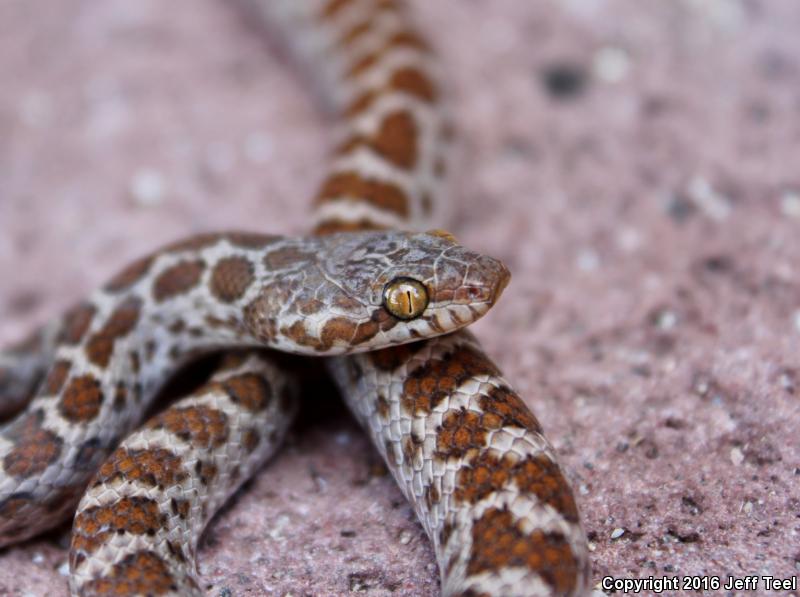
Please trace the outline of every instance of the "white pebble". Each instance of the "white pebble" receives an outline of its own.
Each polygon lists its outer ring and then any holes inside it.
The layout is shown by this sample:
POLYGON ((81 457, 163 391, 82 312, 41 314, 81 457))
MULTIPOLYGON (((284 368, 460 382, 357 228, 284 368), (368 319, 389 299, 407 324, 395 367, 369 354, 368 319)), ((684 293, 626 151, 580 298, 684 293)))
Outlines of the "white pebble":
POLYGON ((580 252, 577 257, 576 263, 578 268, 582 271, 595 271, 599 266, 600 260, 596 253, 591 250, 587 249, 580 252))
POLYGON ((66 560, 65 562, 61 564, 58 568, 58 572, 60 576, 68 577, 69 575, 69 564, 66 560))
POLYGON ((677 316, 673 311, 669 310, 663 310, 658 313, 656 320, 656 324, 659 329, 664 330, 669 330, 674 328, 678 320, 677 316))
POLYGON ((739 447, 733 447, 730 452, 730 459, 732 463, 736 466, 741 465, 744 460, 744 456, 743 453, 739 447))
POLYGON ((620 537, 625 533, 625 529, 621 528, 615 528, 612 532, 610 536, 611 539, 616 539, 620 537))
POLYGON ((274 143, 270 137, 263 133, 257 132, 253 132, 246 137, 244 145, 244 154, 247 160, 256 164, 261 164, 267 162, 274 154, 274 143))
POLYGON ((793 192, 785 192, 781 197, 781 211, 783 215, 795 218, 800 218, 800 194, 793 192))
POLYGON ((36 552, 32 557, 32 562, 36 564, 40 564, 44 562, 45 558, 41 552, 36 552))
POLYGON ((399 541, 401 545, 405 545, 409 544, 412 538, 412 534, 406 530, 402 530, 399 536, 399 541))
POLYGON ((695 176, 689 183, 687 191, 689 198, 708 216, 715 220, 720 221, 725 219, 729 216, 731 209, 730 200, 712 187, 709 181, 701 176, 695 176))
POLYGON ((595 75, 602 80, 611 83, 615 83, 621 81, 628 73, 630 69, 630 59, 628 53, 624 50, 617 47, 608 46, 600 49, 595 55, 593 61, 593 70, 595 75))
POLYGON ((130 193, 137 204, 144 206, 152 206, 157 205, 163 201, 165 190, 165 184, 162 175, 154 169, 144 168, 136 172, 130 184, 130 193))

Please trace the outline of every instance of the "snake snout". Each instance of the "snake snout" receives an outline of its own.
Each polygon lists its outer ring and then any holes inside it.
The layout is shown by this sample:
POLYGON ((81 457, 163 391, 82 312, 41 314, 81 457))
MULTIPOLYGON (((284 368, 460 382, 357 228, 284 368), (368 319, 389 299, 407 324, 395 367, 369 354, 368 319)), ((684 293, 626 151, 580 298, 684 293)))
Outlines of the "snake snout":
POLYGON ((469 277, 475 281, 471 283, 481 291, 474 297, 489 308, 495 304, 510 281, 511 275, 507 267, 500 261, 494 258, 487 256, 481 256, 471 269, 469 277))
POLYGON ((502 262, 495 260, 497 269, 494 287, 488 302, 490 306, 494 305, 510 282, 511 276, 510 270, 502 262))

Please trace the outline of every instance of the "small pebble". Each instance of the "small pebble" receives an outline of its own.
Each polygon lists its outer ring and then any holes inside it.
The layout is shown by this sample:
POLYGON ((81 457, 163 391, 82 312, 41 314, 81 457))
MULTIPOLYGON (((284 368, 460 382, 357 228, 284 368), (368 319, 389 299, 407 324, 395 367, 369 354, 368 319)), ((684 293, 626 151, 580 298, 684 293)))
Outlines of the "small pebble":
POLYGON ((274 144, 270 137, 265 134, 258 132, 253 132, 246 137, 244 145, 244 155, 247 160, 256 164, 261 164, 267 162, 274 154, 274 144))
POLYGON ((582 251, 577 255, 576 264, 579 270, 587 272, 596 270, 599 266, 599 258, 594 251, 587 249, 582 251))
POLYGON ((736 466, 741 465, 744 460, 744 456, 743 453, 739 447, 733 447, 730 452, 730 459, 732 463, 736 466))
POLYGON ((165 190, 165 184, 162 176, 158 171, 148 168, 143 168, 136 172, 130 184, 130 193, 136 203, 142 206, 154 206, 159 204, 163 201, 165 190))
POLYGON ((401 545, 405 545, 409 544, 412 539, 412 535, 409 531, 405 530, 401 531, 401 532, 399 536, 399 541, 401 545))
POLYGON ((621 537, 625 532, 625 529, 621 528, 615 528, 612 532, 610 536, 611 539, 617 539, 621 537))
POLYGON ((785 192, 781 197, 781 211, 783 215, 795 218, 800 218, 800 194, 793 192, 785 192))
POLYGON ((720 221, 725 219, 729 216, 731 209, 730 199, 721 194, 712 187, 709 181, 700 176, 696 176, 689 182, 687 193, 689 197, 706 215, 715 220, 720 221))
POLYGON ((59 574, 60 575, 66 577, 70 576, 69 575, 69 563, 66 561, 60 565, 57 570, 59 574))
POLYGON ((593 72, 599 79, 611 83, 615 83, 620 81, 625 78, 630 69, 630 59, 628 53, 624 50, 617 47, 608 46, 600 49, 595 55, 593 61, 593 72))
POLYGON ((655 323, 658 328, 662 330, 670 330, 674 328, 678 320, 677 315, 672 310, 665 309, 658 312, 655 319, 655 323))
POLYGON ((542 81, 546 89, 552 97, 559 99, 572 99, 581 95, 586 87, 588 80, 587 74, 580 65, 565 62, 553 64, 546 68, 542 75, 542 81))

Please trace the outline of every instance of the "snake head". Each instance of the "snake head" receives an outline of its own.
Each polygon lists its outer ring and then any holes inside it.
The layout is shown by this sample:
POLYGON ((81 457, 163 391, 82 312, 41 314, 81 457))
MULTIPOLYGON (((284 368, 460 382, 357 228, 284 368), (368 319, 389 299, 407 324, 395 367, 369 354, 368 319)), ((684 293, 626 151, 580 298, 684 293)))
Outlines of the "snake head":
MULTIPOLYGON (((344 233, 286 242, 298 242, 297 247, 283 247, 281 255, 297 257, 298 262, 279 274, 258 300, 248 319, 252 327, 268 321, 282 321, 277 326, 273 323, 268 340, 284 350, 315 354, 335 354, 366 351, 449 333, 470 324, 485 314, 498 299, 511 277, 508 270, 500 261, 462 247, 450 234, 380 231, 376 232, 344 233), (275 293, 276 284, 283 289, 275 293)), ((264 335, 263 329, 255 329, 256 335, 264 335)))

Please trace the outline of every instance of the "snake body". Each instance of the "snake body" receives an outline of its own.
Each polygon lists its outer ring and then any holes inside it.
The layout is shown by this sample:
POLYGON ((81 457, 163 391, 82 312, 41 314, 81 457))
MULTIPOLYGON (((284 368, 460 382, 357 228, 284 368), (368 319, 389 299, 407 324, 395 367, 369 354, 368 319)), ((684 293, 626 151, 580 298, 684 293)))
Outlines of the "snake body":
POLYGON ((0 539, 7 543, 29 536, 67 516, 93 472, 100 466, 77 510, 70 556, 74 594, 200 594, 193 553, 204 524, 224 499, 276 449, 294 411, 294 381, 259 352, 232 356, 207 385, 168 409, 129 437, 100 468, 108 453, 136 422, 149 398, 179 364, 203 349, 254 346, 333 357, 323 360, 350 407, 370 435, 433 542, 446 595, 581 595, 589 585, 587 547, 572 492, 536 419, 469 332, 450 333, 475 320, 493 305, 509 274, 498 262, 463 249, 447 233, 418 234, 389 231, 416 227, 434 217, 452 135, 446 117, 435 59, 426 41, 413 28, 400 3, 392 0, 249 0, 251 13, 285 37, 300 61, 309 65, 327 102, 339 113, 340 138, 315 202, 314 237, 291 239, 235 234, 210 235, 174 245, 131 265, 93 298, 3 357, 9 373, 0 376, 0 388, 20 396, 47 362, 50 369, 33 402, 0 433, 0 539), (406 320, 388 315, 380 300, 387 283, 400 277, 422 280, 432 298, 422 317, 406 320))

